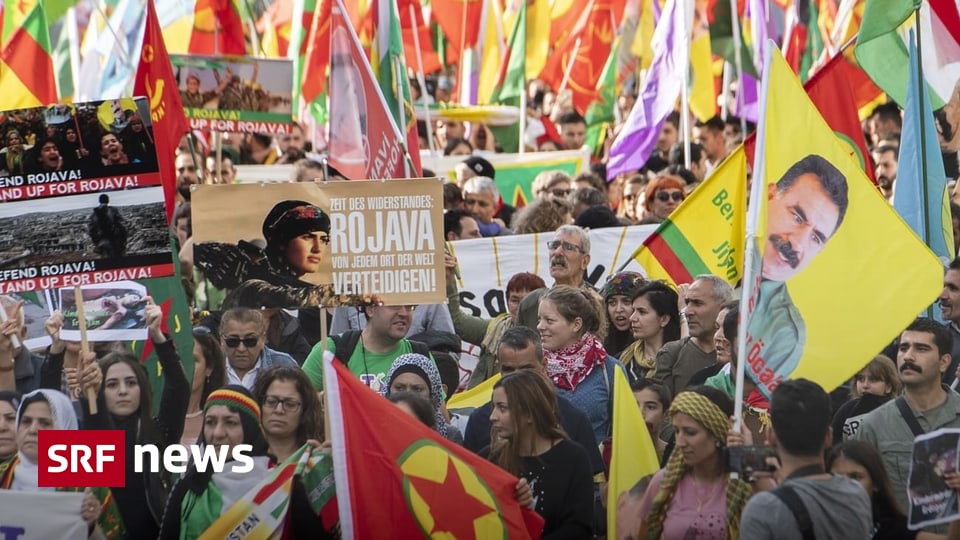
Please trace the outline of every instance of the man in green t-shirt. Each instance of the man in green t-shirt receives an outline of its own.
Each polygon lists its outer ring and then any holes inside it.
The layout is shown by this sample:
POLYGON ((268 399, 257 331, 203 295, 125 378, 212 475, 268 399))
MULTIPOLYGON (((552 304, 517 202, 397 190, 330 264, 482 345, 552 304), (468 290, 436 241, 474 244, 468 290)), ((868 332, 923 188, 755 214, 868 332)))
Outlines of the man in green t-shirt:
MULTIPOLYGON (((395 359, 400 355, 415 352, 412 343, 404 337, 411 323, 414 306, 368 306, 364 308, 368 323, 360 333, 349 358, 339 358, 359 379, 374 390, 378 392, 385 383, 386 375, 395 359)), ((333 337, 328 337, 325 341, 317 344, 308 356, 303 366, 303 370, 310 378, 316 390, 323 391, 322 366, 323 353, 327 350, 333 352, 337 349, 333 337)), ((349 341, 350 333, 355 331, 349 331, 337 336, 339 340, 349 341)))

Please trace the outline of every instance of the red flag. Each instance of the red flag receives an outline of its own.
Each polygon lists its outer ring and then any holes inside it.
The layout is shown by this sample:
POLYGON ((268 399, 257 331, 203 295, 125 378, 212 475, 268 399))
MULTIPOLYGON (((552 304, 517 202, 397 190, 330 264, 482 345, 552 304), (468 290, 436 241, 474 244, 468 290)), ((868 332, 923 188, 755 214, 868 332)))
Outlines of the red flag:
MULTIPOLYGON (((851 81, 857 80, 860 69, 850 63, 841 53, 834 57, 805 83, 804 87, 809 97, 836 135, 849 144, 851 154, 855 156, 870 179, 876 182, 873 164, 868 151, 859 119, 851 81)), ((749 164, 753 162, 755 139, 755 132, 744 142, 749 164)))
MULTIPOLYGON (((476 45, 479 35, 484 4, 483 0, 431 0, 432 17, 438 24, 449 42, 446 58, 448 64, 455 64, 459 59, 463 49, 470 49, 476 45)), ((487 24, 496 24, 493 20, 487 24)))
POLYGON ((419 71, 421 67, 418 62, 416 46, 418 42, 414 40, 414 32, 419 42, 420 58, 422 62, 422 70, 425 75, 440 70, 442 66, 438 55, 434 48, 430 29, 425 23, 422 8, 418 0, 397 0, 398 15, 401 23, 402 36, 406 65, 415 71, 419 71))
POLYGON ((194 7, 194 26, 188 47, 189 52, 199 54, 243 55, 246 53, 244 28, 243 21, 236 7, 231 0, 197 0, 194 7))
POLYGON ((386 105, 365 53, 349 20, 339 7, 332 7, 330 21, 330 72, 328 93, 330 98, 329 119, 329 163, 350 179, 406 178, 404 146, 405 137, 401 133, 386 105))
POLYGON ((150 113, 162 182, 168 222, 172 218, 177 182, 173 156, 182 136, 189 129, 165 44, 153 1, 147 1, 147 18, 140 58, 134 85, 134 96, 147 96, 150 107, 150 113))
POLYGON ((330 61, 331 0, 317 0, 318 2, 315 9, 308 37, 304 42, 305 64, 303 69, 301 93, 304 103, 311 103, 320 97, 326 88, 327 78, 327 71, 330 61))
MULTIPOLYGON (((596 87, 603 69, 609 56, 617 30, 613 23, 619 18, 615 9, 623 3, 612 0, 592 0, 586 17, 581 17, 577 27, 549 57, 540 78, 554 89, 558 91, 565 72, 571 64, 568 88, 572 91, 574 108, 584 116, 588 107, 597 97, 596 87)), ((620 17, 624 10, 620 9, 620 17)))
POLYGON ((426 537, 448 537, 462 540, 486 538, 539 538, 544 520, 532 510, 519 507, 513 495, 518 479, 488 461, 445 439, 368 388, 327 352, 324 375, 328 399, 340 524, 343 537, 361 540, 391 536, 399 538, 426 537))

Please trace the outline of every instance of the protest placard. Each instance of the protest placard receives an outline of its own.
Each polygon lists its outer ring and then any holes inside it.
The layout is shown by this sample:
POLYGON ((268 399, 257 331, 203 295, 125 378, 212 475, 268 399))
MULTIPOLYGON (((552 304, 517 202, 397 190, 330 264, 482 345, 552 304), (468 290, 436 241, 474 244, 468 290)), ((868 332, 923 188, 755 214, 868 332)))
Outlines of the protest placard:
MULTIPOLYGON (((147 338, 147 328, 144 314, 147 294, 146 287, 136 282, 124 281, 80 287, 83 300, 83 312, 86 322, 88 341, 143 340, 147 338)), ((61 339, 69 341, 81 341, 74 288, 62 288, 55 291, 57 298, 51 303, 64 314, 63 324, 60 335, 61 339)))
POLYGON ((908 497, 910 502, 909 515, 909 528, 915 530, 928 526, 954 521, 960 518, 960 499, 957 492, 946 485, 943 474, 958 471, 958 457, 960 457, 960 429, 944 428, 917 437, 914 442, 909 476, 908 497))
POLYGON ((288 133, 293 123, 292 104, 293 65, 290 60, 223 56, 181 55, 171 54, 170 59, 173 65, 186 117, 190 119, 191 129, 270 134, 288 133))
POLYGON ((148 105, 143 98, 113 100, 8 111, 0 122, 5 145, 0 151, 0 224, 0 294, 111 281, 164 276, 173 272, 162 189, 148 105))
POLYGON ((19 540, 47 540, 53 538, 68 540, 82 540, 88 538, 87 525, 81 515, 83 492, 22 491, 0 490, 0 533, 5 539, 12 538, 19 540))
POLYGON ((43 291, 31 291, 6 295, 14 302, 23 302, 21 310, 24 325, 26 329, 26 335, 23 341, 24 346, 33 351, 41 350, 50 344, 50 338, 45 329, 45 322, 51 310, 49 301, 43 291))
MULTIPOLYGON (((470 315, 490 318, 507 311, 505 288, 508 281, 515 273, 530 272, 541 276, 549 287, 554 282, 549 273, 549 251, 545 244, 554 237, 552 232, 491 238, 484 238, 451 242, 451 252, 457 257, 461 276, 458 280, 461 308, 470 315)), ((599 286, 623 264, 629 261, 626 270, 642 272, 641 267, 630 258, 634 250, 656 229, 657 225, 640 225, 627 227, 595 229, 589 232, 590 244, 590 260, 585 276, 589 283, 599 286)))
POLYGON ((192 197, 195 266, 217 287, 230 290, 224 306, 273 307, 356 305, 378 300, 390 305, 438 303, 444 299, 442 236, 442 183, 436 179, 406 179, 394 181, 362 181, 322 183, 211 185, 194 186, 192 197))

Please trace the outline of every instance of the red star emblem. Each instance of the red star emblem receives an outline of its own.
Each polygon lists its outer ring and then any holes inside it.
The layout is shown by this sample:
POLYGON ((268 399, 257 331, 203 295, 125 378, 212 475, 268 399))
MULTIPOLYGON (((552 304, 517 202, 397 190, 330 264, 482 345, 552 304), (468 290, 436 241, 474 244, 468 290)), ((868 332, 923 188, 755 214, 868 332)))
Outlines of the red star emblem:
POLYGON ((441 484, 425 479, 412 476, 407 477, 428 506, 434 521, 433 530, 427 532, 432 537, 441 532, 446 532, 459 540, 476 538, 474 526, 475 520, 496 511, 472 495, 464 486, 453 460, 447 457, 447 473, 441 484))

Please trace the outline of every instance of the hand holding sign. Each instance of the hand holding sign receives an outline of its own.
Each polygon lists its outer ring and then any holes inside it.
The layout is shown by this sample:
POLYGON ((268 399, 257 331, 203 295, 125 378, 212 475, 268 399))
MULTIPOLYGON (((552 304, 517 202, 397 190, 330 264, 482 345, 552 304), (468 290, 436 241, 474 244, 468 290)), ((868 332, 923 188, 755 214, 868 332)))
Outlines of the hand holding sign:
POLYGON ((144 318, 148 329, 148 333, 151 340, 156 343, 163 343, 166 339, 161 330, 161 323, 163 319, 163 313, 161 307, 156 304, 151 297, 145 297, 146 305, 144 312, 144 318))

